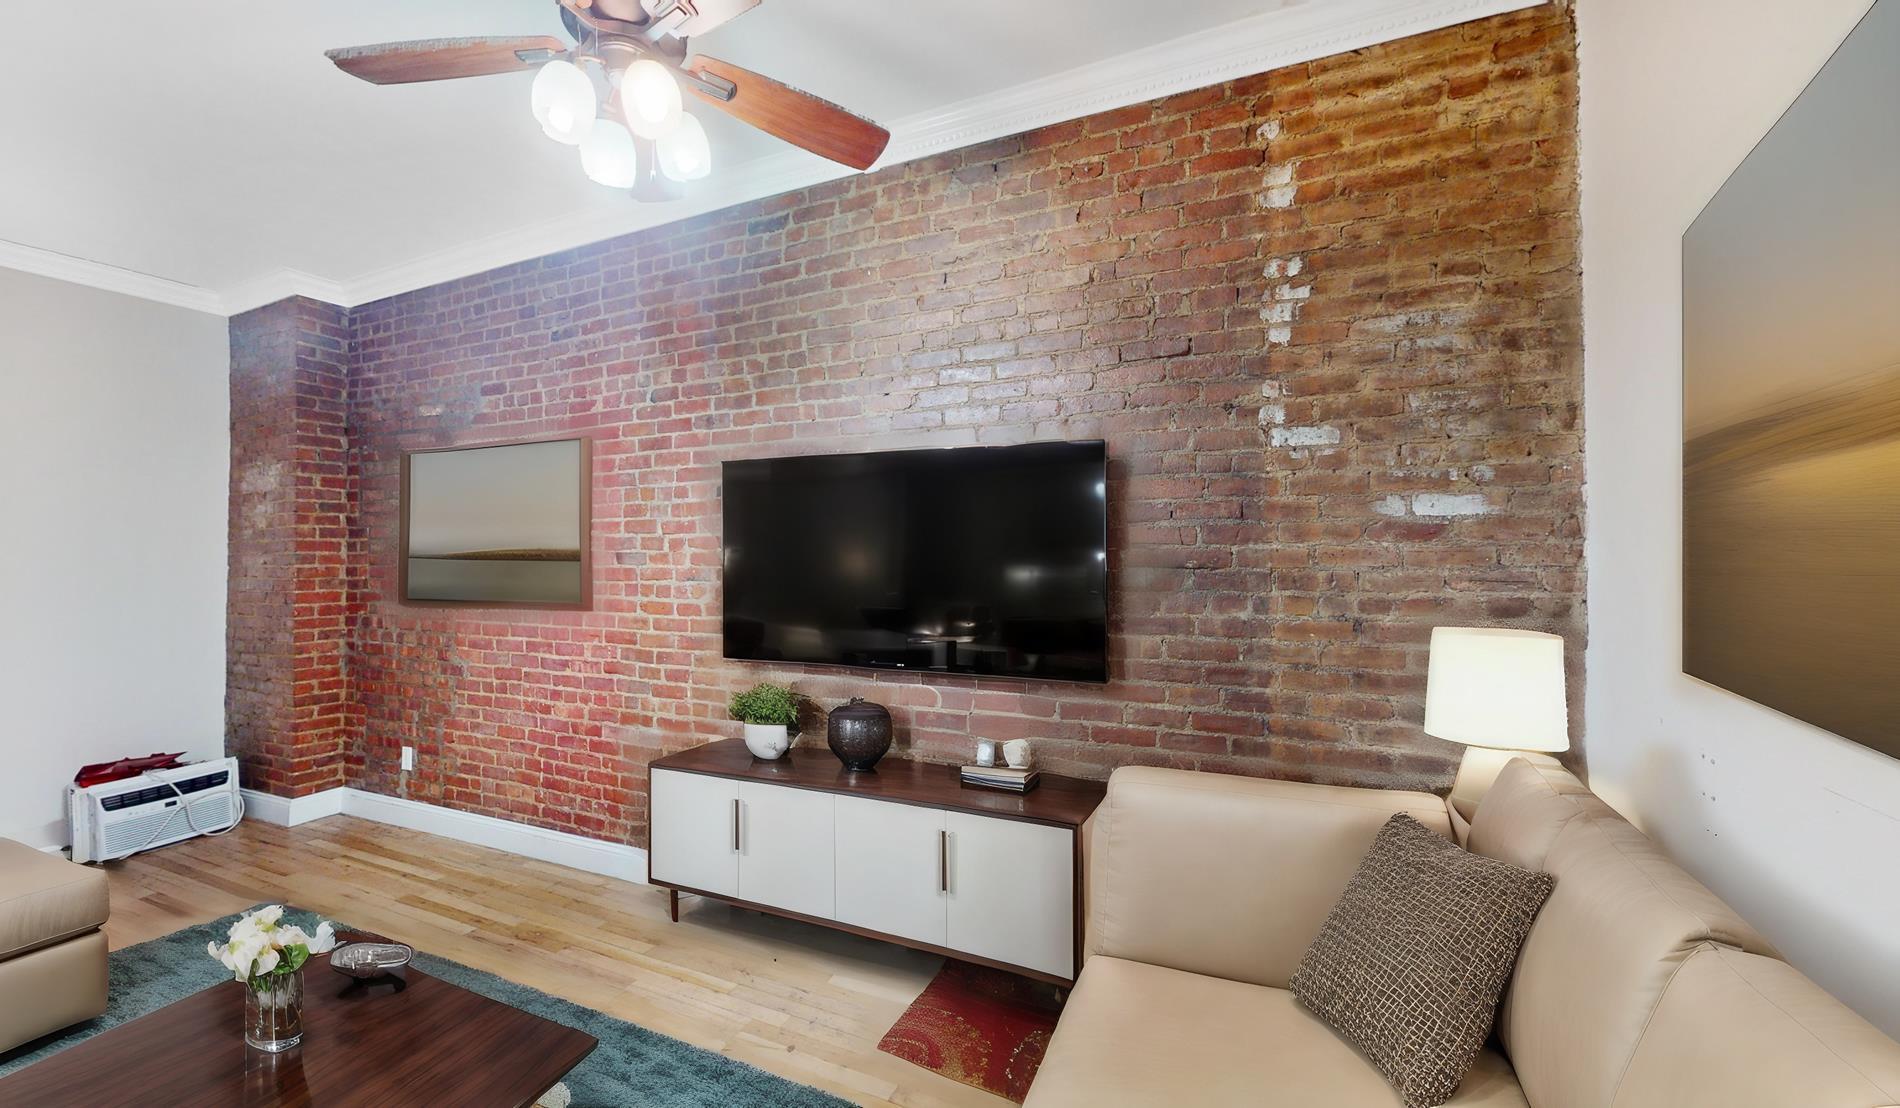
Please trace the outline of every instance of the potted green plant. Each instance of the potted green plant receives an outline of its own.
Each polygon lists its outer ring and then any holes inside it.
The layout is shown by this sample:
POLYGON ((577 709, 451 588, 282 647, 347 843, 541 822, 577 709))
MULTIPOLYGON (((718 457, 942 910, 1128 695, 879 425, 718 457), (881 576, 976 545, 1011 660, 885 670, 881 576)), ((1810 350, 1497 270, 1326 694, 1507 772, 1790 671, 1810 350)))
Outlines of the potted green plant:
POLYGON ((764 760, 774 760, 784 755, 791 745, 798 725, 799 698, 790 688, 769 683, 760 683, 751 689, 735 694, 729 702, 729 715, 744 724, 744 741, 754 757, 764 760))

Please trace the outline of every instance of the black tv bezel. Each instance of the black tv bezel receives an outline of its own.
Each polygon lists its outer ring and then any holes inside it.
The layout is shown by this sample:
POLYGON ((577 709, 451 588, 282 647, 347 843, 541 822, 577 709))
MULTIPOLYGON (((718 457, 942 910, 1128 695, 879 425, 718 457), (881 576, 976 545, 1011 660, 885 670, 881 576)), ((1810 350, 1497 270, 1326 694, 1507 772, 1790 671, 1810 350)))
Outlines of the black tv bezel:
POLYGON ((1109 543, 1108 503, 1109 455, 1105 439, 1041 440, 1010 444, 933 447, 903 447, 870 451, 817 452, 725 459, 720 462, 720 631, 722 660, 746 664, 915 675, 928 682, 932 677, 974 680, 999 680, 1040 684, 1103 686, 1112 681, 1112 586, 1113 558, 1109 543), (1103 559, 1103 629, 1102 674, 1099 678, 974 672, 907 666, 760 658, 732 655, 727 644, 725 603, 726 589, 725 549, 728 502, 725 493, 730 465, 795 460, 818 457, 867 458, 946 451, 961 452, 996 452, 1035 446, 1094 446, 1100 449, 1103 500, 1101 548, 1108 556, 1103 559))

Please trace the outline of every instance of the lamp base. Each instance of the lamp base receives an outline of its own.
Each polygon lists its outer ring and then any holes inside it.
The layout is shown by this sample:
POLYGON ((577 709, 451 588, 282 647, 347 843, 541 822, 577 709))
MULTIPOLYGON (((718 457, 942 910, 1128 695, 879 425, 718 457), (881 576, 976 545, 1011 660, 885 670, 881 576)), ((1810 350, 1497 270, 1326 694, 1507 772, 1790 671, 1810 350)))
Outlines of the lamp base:
POLYGON ((1535 765, 1558 766, 1559 762, 1551 755, 1539 752, 1466 746, 1448 802, 1466 822, 1472 818, 1480 802, 1508 761, 1521 758, 1535 765))

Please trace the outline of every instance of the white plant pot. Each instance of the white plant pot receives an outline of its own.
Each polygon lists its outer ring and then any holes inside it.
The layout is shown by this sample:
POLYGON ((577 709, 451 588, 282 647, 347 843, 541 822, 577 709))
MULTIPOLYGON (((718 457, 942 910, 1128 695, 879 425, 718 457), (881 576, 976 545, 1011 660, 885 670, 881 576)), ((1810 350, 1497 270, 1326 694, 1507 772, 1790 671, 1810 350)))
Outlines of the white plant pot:
POLYGON ((759 724, 743 724, 745 745, 756 758, 763 760, 774 760, 783 756, 790 747, 792 740, 788 727, 781 725, 759 724))

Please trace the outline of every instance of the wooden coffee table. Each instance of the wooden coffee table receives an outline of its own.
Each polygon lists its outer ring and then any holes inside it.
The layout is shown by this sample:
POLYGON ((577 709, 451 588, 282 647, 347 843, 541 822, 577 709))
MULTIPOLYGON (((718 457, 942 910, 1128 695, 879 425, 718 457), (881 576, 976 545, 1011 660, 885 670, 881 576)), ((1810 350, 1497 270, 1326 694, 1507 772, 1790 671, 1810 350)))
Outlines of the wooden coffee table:
POLYGON ((531 1105, 597 1046, 595 1037, 497 1002, 409 967, 406 988, 395 993, 388 984, 350 990, 351 981, 330 970, 326 958, 315 958, 305 971, 305 1033, 300 1046, 276 1055, 248 1048, 242 1039, 244 996, 237 983, 222 983, 96 1036, 0 1080, 0 1104, 117 1106, 410 1105, 432 1104, 516 1108, 531 1105))

